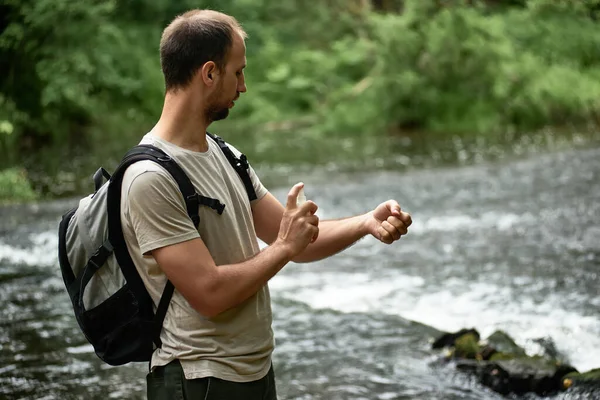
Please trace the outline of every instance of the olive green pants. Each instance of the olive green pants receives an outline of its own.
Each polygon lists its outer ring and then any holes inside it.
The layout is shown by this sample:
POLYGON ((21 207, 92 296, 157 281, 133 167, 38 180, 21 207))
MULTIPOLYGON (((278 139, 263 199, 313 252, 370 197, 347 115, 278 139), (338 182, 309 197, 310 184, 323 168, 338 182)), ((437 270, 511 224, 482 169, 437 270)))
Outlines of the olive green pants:
POLYGON ((273 400, 277 400, 274 372, 272 366, 266 376, 259 380, 246 383, 231 382, 212 377, 189 380, 185 378, 180 362, 176 360, 163 367, 158 367, 152 372, 147 375, 147 392, 148 400, 273 400))

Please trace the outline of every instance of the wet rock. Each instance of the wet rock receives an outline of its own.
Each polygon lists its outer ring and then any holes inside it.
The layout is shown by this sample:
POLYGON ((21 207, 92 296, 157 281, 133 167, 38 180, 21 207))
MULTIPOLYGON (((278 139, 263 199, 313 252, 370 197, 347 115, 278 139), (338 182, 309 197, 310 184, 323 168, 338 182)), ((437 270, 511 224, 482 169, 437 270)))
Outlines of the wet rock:
POLYGON ((551 348, 542 355, 528 356, 522 347, 517 345, 512 338, 502 331, 497 331, 485 340, 480 340, 480 336, 475 329, 464 329, 454 333, 443 333, 433 344, 434 349, 446 348, 447 352, 443 360, 452 362, 458 370, 476 376, 482 384, 503 395, 533 393, 544 396, 553 394, 559 391, 574 388, 586 390, 596 390, 600 395, 600 368, 581 374, 574 368, 558 359, 558 352, 551 348))
POLYGON ((454 356, 460 358, 473 359, 477 359, 480 350, 479 341, 479 336, 472 333, 468 333, 461 336, 456 339, 454 345, 455 349, 454 356))
POLYGON ((487 344, 495 349, 499 352, 515 355, 525 356, 525 351, 515 343, 513 339, 508 335, 504 331, 496 331, 486 339, 487 344))
POLYGON ((435 340, 432 346, 433 349, 440 349, 446 347, 453 347, 457 338, 467 334, 472 334, 476 336, 478 341, 480 337, 478 332, 474 329, 463 329, 459 331, 454 333, 444 333, 439 337, 435 340))
POLYGON ((548 357, 553 359, 562 360, 565 358, 564 355, 559 352, 553 340, 549 338, 538 338, 533 341, 538 344, 541 348, 543 350, 543 354, 548 357))
POLYGON ((563 389, 567 389, 573 386, 578 386, 590 388, 600 388, 600 368, 594 369, 584 373, 580 373, 576 371, 572 371, 569 373, 564 375, 561 383, 563 389))
POLYGON ((513 394, 522 395, 528 393, 535 393, 539 395, 546 395, 554 393, 562 389, 563 385, 563 376, 575 369, 566 365, 556 365, 545 359, 524 357, 500 361, 456 360, 457 369, 477 376, 482 384, 503 395, 513 394))

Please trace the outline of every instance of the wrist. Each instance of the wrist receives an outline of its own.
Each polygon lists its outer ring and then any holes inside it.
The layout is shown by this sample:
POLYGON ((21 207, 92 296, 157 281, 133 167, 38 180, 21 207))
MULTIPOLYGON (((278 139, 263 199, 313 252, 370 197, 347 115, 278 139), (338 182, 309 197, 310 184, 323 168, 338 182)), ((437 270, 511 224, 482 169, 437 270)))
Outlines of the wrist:
POLYGON ((359 231, 362 237, 373 233, 373 228, 372 226, 374 221, 373 212, 374 211, 372 211, 365 214, 361 215, 361 217, 359 225, 359 231))
POLYGON ((279 238, 269 246, 283 258, 285 262, 290 262, 295 256, 295 252, 294 254, 293 248, 290 244, 279 238))

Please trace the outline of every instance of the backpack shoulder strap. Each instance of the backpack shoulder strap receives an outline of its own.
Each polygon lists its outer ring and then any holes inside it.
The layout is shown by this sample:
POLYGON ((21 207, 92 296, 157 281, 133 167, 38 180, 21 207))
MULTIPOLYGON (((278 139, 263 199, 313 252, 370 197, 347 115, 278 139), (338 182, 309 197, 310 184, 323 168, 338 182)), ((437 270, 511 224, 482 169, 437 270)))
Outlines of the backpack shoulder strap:
POLYGON ((207 132, 207 135, 217 143, 231 165, 239 175, 245 187, 250 201, 257 199, 257 196, 255 191, 248 171, 249 165, 246 157, 243 153, 240 158, 236 157, 231 149, 227 145, 223 139, 216 135, 207 132))
MULTIPOLYGON (((127 152, 123 159, 111 177, 107 195, 108 233, 110 243, 113 245, 115 254, 124 276, 142 307, 152 310, 152 301, 137 271, 126 246, 120 219, 121 207, 121 187, 125 171, 133 163, 144 160, 150 160, 159 164, 167 170, 176 181, 184 197, 188 214, 197 228, 199 221, 199 198, 190 179, 179 165, 161 149, 150 145, 138 145, 127 152)), ((174 289, 173 284, 168 280, 153 319, 154 341, 157 347, 161 346, 160 334, 162 326, 174 289)))
MULTIPOLYGON (((143 144, 134 147, 126 153, 121 163, 114 172, 113 177, 118 174, 120 182, 122 182, 123 175, 126 169, 132 164, 138 161, 145 160, 150 160, 156 162, 168 171, 175 180, 184 198, 188 214, 197 228, 199 224, 199 216, 198 212, 199 200, 195 188, 187 175, 178 163, 162 150, 154 146, 143 144)), ((111 178, 111 182, 117 179, 111 178)))

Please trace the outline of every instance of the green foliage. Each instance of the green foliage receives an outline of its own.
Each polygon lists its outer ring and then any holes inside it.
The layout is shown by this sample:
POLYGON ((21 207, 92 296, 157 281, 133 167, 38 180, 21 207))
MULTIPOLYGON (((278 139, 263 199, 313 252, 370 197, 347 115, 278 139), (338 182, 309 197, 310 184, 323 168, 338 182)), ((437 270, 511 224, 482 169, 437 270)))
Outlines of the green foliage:
MULTIPOLYGON (((488 2, 464 1, 446 2, 444 7, 434 0, 406 0, 402 14, 341 11, 352 30, 329 21, 332 27, 323 32, 338 29, 338 35, 315 45, 308 40, 294 43, 285 39, 290 28, 277 25, 277 35, 268 36, 261 42, 260 56, 249 55, 249 73, 250 91, 240 111, 246 121, 256 124, 286 120, 291 123, 279 125, 298 129, 303 116, 313 116, 314 125, 309 132, 314 136, 366 136, 391 130, 416 129, 443 134, 488 134, 497 132, 535 130, 548 125, 562 125, 599 119, 600 84, 597 78, 600 61, 600 31, 591 16, 591 1, 586 8, 567 2, 562 6, 539 0, 527 2, 493 2, 497 5, 521 5, 495 12, 488 2)), ((324 26, 322 21, 315 17, 317 27, 324 26)))
POLYGON ((350 90, 340 93, 338 105, 327 126, 356 131, 371 127, 380 129, 384 127, 415 128, 444 133, 486 133, 504 130, 532 130, 548 125, 578 122, 597 118, 600 111, 600 84, 596 78, 600 64, 600 31, 594 21, 581 15, 576 8, 569 14, 541 10, 539 2, 532 2, 529 9, 511 9, 502 13, 484 13, 478 8, 463 6, 438 8, 433 0, 406 0, 404 13, 400 15, 372 15, 370 36, 372 55, 365 59, 374 65, 367 76, 368 88, 357 97, 349 96, 350 90))
POLYGON ((75 2, 63 0, 6 0, 4 7, 7 17, 6 25, 0 35, 0 58, 6 74, 0 81, 0 95, 15 111, 10 119, 15 128, 14 136, 21 136, 17 142, 23 151, 29 151, 37 146, 60 142, 85 141, 86 128, 102 122, 105 114, 126 109, 122 121, 136 113, 154 111, 160 103, 162 92, 159 79, 157 85, 147 85, 143 78, 160 78, 160 73, 149 73, 148 61, 152 63, 155 71, 158 66, 157 60, 151 60, 149 47, 135 45, 136 41, 148 41, 137 29, 124 30, 112 21, 115 5, 114 1, 83 0, 75 2))
POLYGON ((33 189, 25 171, 22 168, 9 168, 11 169, 0 170, 0 204, 8 202, 19 201, 29 201, 37 199, 38 195, 33 189))
MULTIPOLYGON (((159 116, 163 95, 163 82, 159 64, 158 45, 162 29, 178 14, 192 8, 213 8, 236 16, 249 34, 247 79, 248 91, 237 104, 232 117, 217 128, 255 142, 258 154, 268 158, 269 140, 292 140, 292 136, 314 141, 304 146, 312 152, 323 137, 355 138, 366 144, 371 136, 392 131, 417 131, 440 135, 468 134, 486 136, 507 132, 520 132, 600 120, 600 0, 391 0, 387 1, 337 0, 318 2, 311 0, 206 0, 202 1, 138 0, 5 0, 0 7, 0 152, 0 168, 19 165, 39 171, 47 167, 38 163, 40 154, 67 154, 67 159, 116 155, 137 141, 159 116)), ((55 174, 70 169, 53 160, 55 174)))
POLYGON ((600 0, 529 0, 527 4, 530 9, 538 13, 546 13, 575 14, 584 17, 590 17, 593 19, 597 19, 600 11, 600 0))

